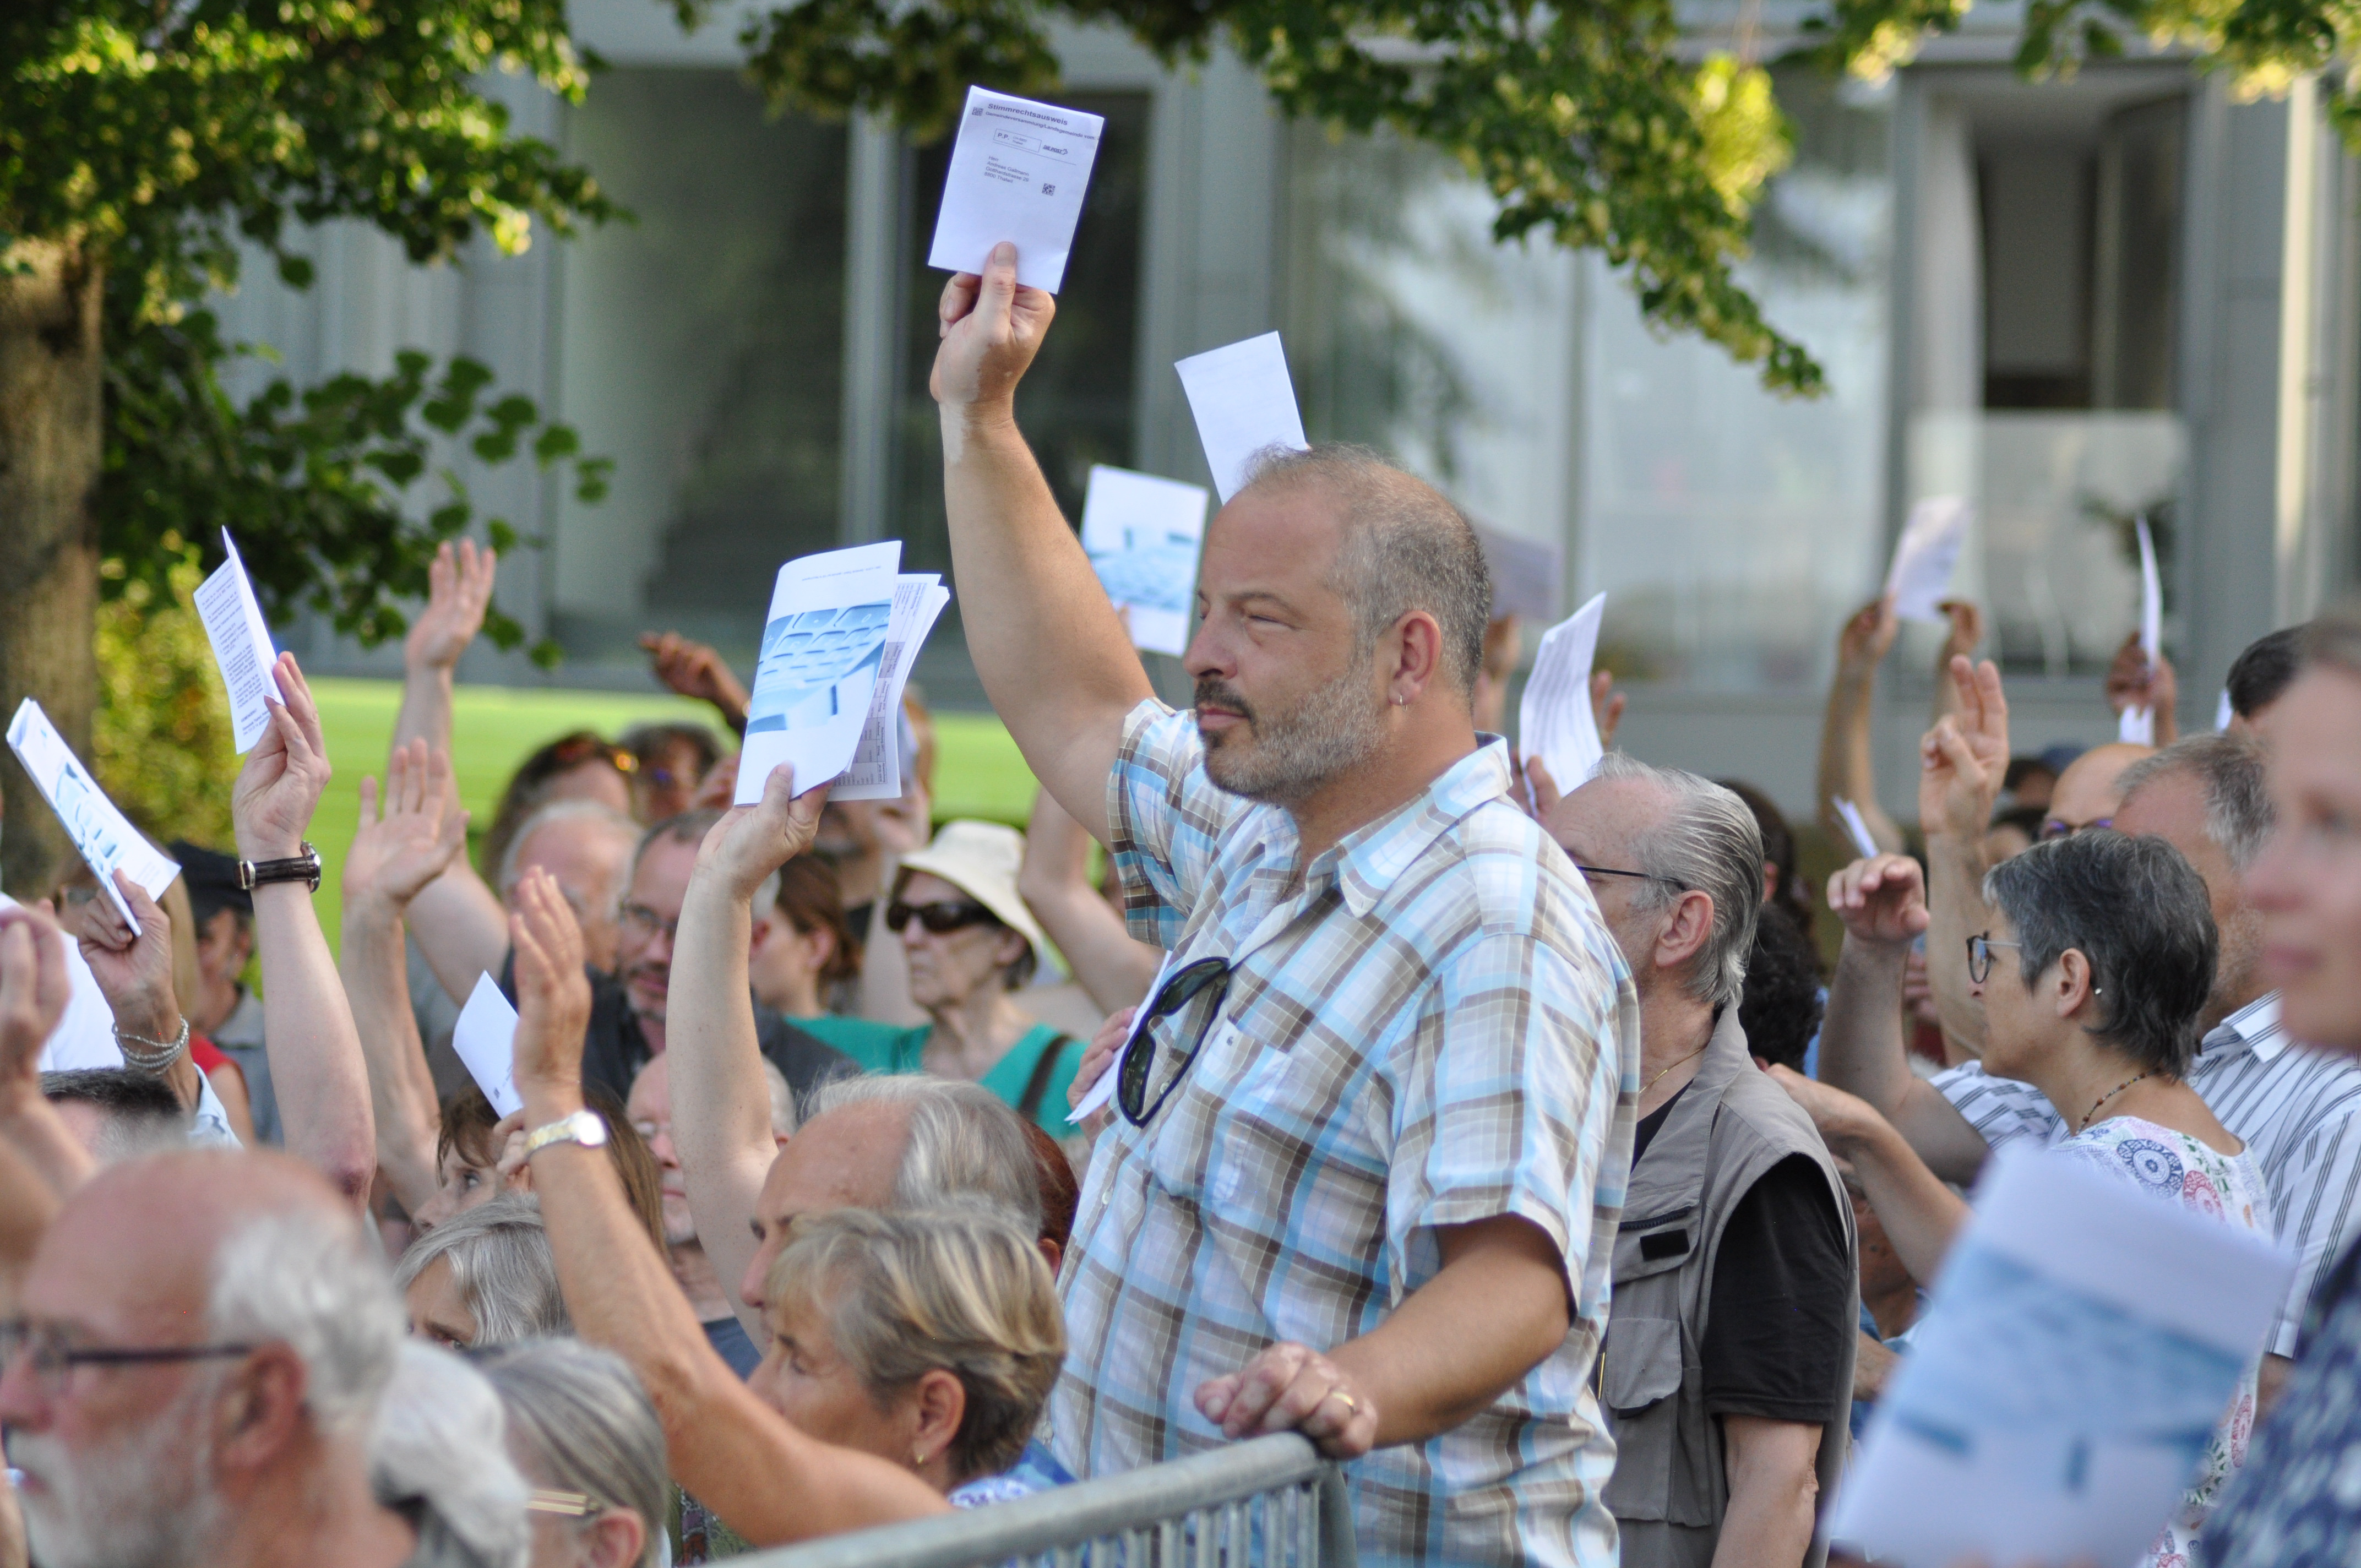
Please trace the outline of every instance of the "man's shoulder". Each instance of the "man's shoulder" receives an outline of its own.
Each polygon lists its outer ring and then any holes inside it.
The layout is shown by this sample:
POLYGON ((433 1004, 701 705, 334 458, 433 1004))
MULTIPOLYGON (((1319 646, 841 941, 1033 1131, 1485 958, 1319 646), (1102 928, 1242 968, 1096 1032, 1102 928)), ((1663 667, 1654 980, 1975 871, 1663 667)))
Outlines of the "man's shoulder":
POLYGON ((1750 1065, 1735 1075, 1724 1090, 1713 1133, 1717 1138, 1741 1129, 1765 1146, 1778 1158, 1799 1154, 1824 1167, 1833 1180, 1835 1172, 1825 1145, 1808 1113, 1768 1075, 1750 1065))
POLYGON ((758 1045, 763 1054, 775 1065, 799 1096, 829 1077, 856 1075, 861 1069, 852 1058, 768 1007, 756 1004, 755 1013, 758 1045))
POLYGON ((1483 936, 1520 935, 1553 941, 1570 941, 1588 951, 1606 938, 1602 923, 1570 860, 1541 826, 1503 795, 1477 804, 1437 837, 1429 852, 1440 857, 1422 883, 1430 886, 1439 879, 1456 879, 1472 903, 1474 915, 1483 936))

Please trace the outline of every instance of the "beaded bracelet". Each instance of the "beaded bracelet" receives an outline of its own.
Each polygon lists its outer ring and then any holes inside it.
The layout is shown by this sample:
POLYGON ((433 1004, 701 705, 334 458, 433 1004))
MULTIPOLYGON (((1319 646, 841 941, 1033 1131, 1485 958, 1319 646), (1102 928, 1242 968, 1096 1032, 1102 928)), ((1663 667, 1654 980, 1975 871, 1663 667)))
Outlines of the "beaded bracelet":
POLYGON ((173 1067, 187 1051, 191 1036, 191 1025, 184 1015, 177 1037, 169 1042, 156 1040, 125 1031, 118 1026, 113 1032, 127 1069, 149 1076, 159 1076, 173 1067))

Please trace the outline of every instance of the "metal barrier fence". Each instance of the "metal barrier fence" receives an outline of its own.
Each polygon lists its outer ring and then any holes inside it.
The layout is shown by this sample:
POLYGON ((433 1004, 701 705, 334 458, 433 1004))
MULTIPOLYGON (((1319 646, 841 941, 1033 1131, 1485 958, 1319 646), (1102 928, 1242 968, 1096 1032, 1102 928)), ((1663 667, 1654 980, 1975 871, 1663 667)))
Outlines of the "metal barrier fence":
POLYGON ((1097 1568, 1355 1568, 1354 1532, 1341 1473, 1298 1433, 1279 1433, 1110 1477, 1075 1484, 1017 1500, 737 1558, 745 1568, 994 1568, 1009 1563, 1097 1568))

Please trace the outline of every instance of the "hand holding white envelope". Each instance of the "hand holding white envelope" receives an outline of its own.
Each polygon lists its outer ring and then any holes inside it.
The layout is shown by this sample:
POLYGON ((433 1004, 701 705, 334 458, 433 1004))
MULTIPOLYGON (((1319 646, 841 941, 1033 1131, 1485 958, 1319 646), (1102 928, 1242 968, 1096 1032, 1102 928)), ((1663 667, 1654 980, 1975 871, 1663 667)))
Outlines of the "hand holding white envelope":
POLYGON ((34 698, 26 697, 13 717, 5 735, 10 748, 66 828, 66 833, 129 928, 136 933, 141 925, 113 879, 119 868, 153 898, 159 899, 179 872, 179 865, 154 849, 103 791, 34 698))
POLYGON ((1590 778, 1605 753, 1591 701, 1591 677, 1606 596, 1600 592, 1581 607, 1574 615, 1543 634, 1520 702, 1520 754, 1528 761, 1538 756, 1560 791, 1569 795, 1590 778))
POLYGON ((1895 614, 1902 619, 1941 624, 1947 620, 1938 605, 1949 594, 1951 581, 1973 517, 1973 510, 1965 499, 1955 495, 1927 498, 1915 503, 1895 549, 1884 591, 1894 598, 1895 614))
POLYGON ((928 258, 929 268, 980 274, 994 245, 1006 240, 1017 248, 1017 283, 1056 294, 1062 281, 1104 126, 1100 116, 971 86, 962 111, 928 258))

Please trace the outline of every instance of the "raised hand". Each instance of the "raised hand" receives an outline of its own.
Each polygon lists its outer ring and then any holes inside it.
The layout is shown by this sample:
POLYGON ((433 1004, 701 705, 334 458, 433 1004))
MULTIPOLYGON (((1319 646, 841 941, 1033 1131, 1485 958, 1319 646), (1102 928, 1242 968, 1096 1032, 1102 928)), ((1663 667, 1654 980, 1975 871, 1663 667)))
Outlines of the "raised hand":
POLYGON ((1924 933, 1929 925, 1922 872, 1916 861, 1906 856, 1886 854, 1851 863, 1832 875, 1828 885, 1828 906, 1844 923, 1849 939, 1881 947, 1904 946, 1924 933))
POLYGON ((1613 672, 1602 669, 1595 671, 1590 678, 1589 694, 1595 723, 1603 751, 1613 749, 1614 738, 1626 707, 1626 695, 1615 689, 1613 672))
POLYGON ((2119 717, 2132 707, 2147 707, 2154 716, 2154 740, 2158 748, 2171 743, 2177 737, 2177 674, 2169 659, 2159 653, 2152 665, 2147 658, 2136 631, 2127 637, 2114 656, 2103 686, 2110 709, 2119 717))
POLYGON ((38 1058, 63 1015, 71 995, 66 964, 64 937, 48 912, 33 906, 18 905, 0 910, 0 1083, 29 1085, 38 1095, 38 1058))
POLYGON ((794 790, 792 767, 784 763, 774 767, 766 780, 763 799, 753 806, 731 806, 708 832, 699 847, 695 874, 698 879, 717 879, 732 901, 741 905, 752 897, 766 877, 791 859, 808 849, 816 836, 829 786, 826 783, 798 795, 794 790))
POLYGON ((530 869, 512 890, 510 927, 519 1016, 513 1047, 514 1078, 520 1091, 531 1101, 536 1091, 553 1091, 578 1101, 585 1033, 590 1014, 591 992, 585 970, 581 931, 560 887, 544 869, 530 869))
MULTIPOLYGON (((1139 1010, 1137 1005, 1117 1010, 1107 1017, 1092 1038, 1068 1090, 1070 1110, 1080 1103, 1105 1072, 1114 1069, 1115 1058, 1128 1038, 1131 1024, 1139 1010)), ((1112 1121, 1111 1114, 1103 1108, 1079 1124, 1081 1132, 1092 1140, 1112 1121)))
POLYGON ((112 901, 102 893, 83 905, 80 948, 122 1032, 149 1040, 169 1043, 177 1036, 182 1020, 173 986, 173 946, 170 916, 134 881, 120 871, 114 873, 116 885, 140 923, 137 931, 126 927, 112 901))
POLYGON ((1937 607, 1946 617, 1948 623, 1946 645, 1938 663, 1938 676, 1949 669, 1950 659, 1960 657, 1971 658, 1985 638, 1985 622, 1981 607, 1971 600, 1942 600, 1937 607))
POLYGON ((266 694, 271 725, 249 754, 233 789, 232 806, 235 834, 240 858, 255 861, 298 856, 322 792, 332 774, 317 708, 292 652, 281 652, 274 668, 279 691, 287 695, 285 704, 266 694))
POLYGON ((440 545, 429 569, 429 599, 404 638, 405 664, 413 668, 451 670, 481 629, 492 598, 497 562, 496 553, 463 538, 455 548, 448 541, 440 545))
POLYGON ((1374 1445, 1379 1417, 1370 1395, 1351 1386, 1330 1358, 1300 1343, 1282 1343, 1270 1345, 1242 1371, 1205 1381, 1194 1392, 1194 1403, 1206 1420, 1221 1424, 1225 1436, 1235 1440, 1257 1431, 1300 1431, 1327 1456, 1342 1459, 1358 1458, 1374 1445))
POLYGON ((1016 247, 1004 241, 994 248, 982 275, 958 273, 948 283, 938 308, 940 345, 930 377, 930 393, 945 407, 1010 404, 1016 386, 1031 363, 1057 311, 1053 295, 1016 284, 1016 247))
POLYGON ((1522 760, 1521 770, 1526 788, 1516 795, 1516 803, 1524 808, 1546 828, 1565 796, 1541 757, 1537 754, 1522 760))
POLYGON ((1945 714, 1922 739, 1919 806, 1922 827, 1930 835, 1944 834, 1981 843, 2005 773, 2009 754, 2007 707, 1996 666, 1989 661, 1974 665, 1961 656, 1951 661, 1950 676, 1955 689, 1954 712, 1945 714))
POLYGON ((464 845, 467 814, 456 806, 448 755, 420 740, 395 748, 390 757, 381 806, 376 780, 365 776, 360 784, 360 825, 344 863, 342 887, 348 905, 380 899, 398 914, 452 863, 464 845))
POLYGON ((1899 622, 1891 596, 1882 596, 1851 616, 1840 630, 1838 649, 1839 672, 1859 677, 1872 674, 1890 650, 1898 633, 1899 622))
POLYGON ((743 729, 751 698, 727 663, 712 647, 686 639, 674 631, 642 633, 638 644, 650 654, 652 672, 669 689, 681 696, 712 704, 733 728, 743 729))

